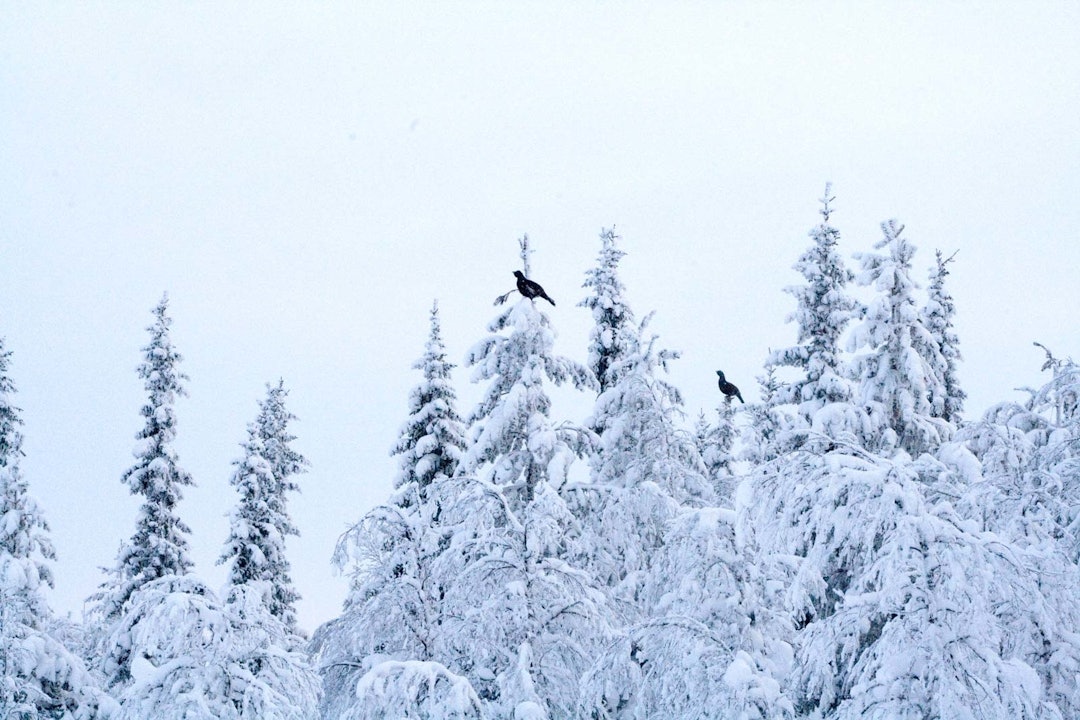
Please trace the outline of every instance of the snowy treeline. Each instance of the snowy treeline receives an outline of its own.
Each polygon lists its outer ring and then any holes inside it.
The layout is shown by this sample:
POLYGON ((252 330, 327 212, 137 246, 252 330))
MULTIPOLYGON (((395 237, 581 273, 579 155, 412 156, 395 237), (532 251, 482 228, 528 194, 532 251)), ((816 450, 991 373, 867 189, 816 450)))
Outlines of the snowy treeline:
MULTIPOLYGON (((221 559, 229 568, 227 586, 216 592, 194 577, 179 507, 183 488, 193 482, 176 457, 174 401, 185 393, 165 299, 157 306, 139 374, 148 393, 133 465, 121 478, 144 501, 134 531, 94 601, 95 612, 81 628, 53 617, 40 591, 51 579, 49 530, 19 471, 21 423, 9 374, 10 354, 0 345, 0 708, 3 718, 415 718, 444 719, 847 718, 1066 719, 1080 716, 1080 367, 1045 350, 1048 381, 1024 402, 1001 402, 977 420, 964 420, 954 302, 947 283, 951 258, 937 252, 923 290, 915 271, 916 248, 897 221, 883 222, 881 240, 846 267, 827 189, 807 247, 794 266, 805 281, 790 288, 795 343, 764 356, 757 402, 734 407, 718 393, 715 414, 687 421, 680 392, 664 376, 677 357, 630 307, 618 270, 623 254, 614 230, 602 231, 596 265, 585 273, 583 307, 594 319, 583 363, 554 354, 553 315, 526 297, 501 307, 464 359, 482 398, 469 412, 460 411, 436 305, 394 454, 399 464, 393 494, 344 535, 332 555, 351 583, 342 613, 306 639, 296 625, 285 539, 296 532, 286 504, 308 462, 294 450, 284 384, 268 385, 230 481, 239 493, 221 559), (549 391, 569 384, 594 401, 586 418, 558 418, 549 391)), ((529 275, 530 243, 521 239, 522 268, 529 275)))

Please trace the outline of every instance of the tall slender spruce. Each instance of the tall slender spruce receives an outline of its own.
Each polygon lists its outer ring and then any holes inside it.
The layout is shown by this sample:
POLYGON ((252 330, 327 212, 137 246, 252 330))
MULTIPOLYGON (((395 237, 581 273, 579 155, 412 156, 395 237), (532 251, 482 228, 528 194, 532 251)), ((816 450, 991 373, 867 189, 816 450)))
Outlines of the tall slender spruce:
POLYGON ((400 432, 399 439, 392 452, 398 457, 399 471, 394 486, 399 492, 400 502, 407 505, 415 501, 411 496, 415 495, 421 501, 426 500, 428 489, 437 478, 449 478, 455 474, 466 445, 462 420, 456 410, 456 394, 451 383, 451 373, 454 365, 447 361, 437 303, 433 303, 430 313, 430 332, 423 357, 412 366, 423 373, 423 382, 412 390, 409 402, 409 415, 400 432))
POLYGON ((636 326, 633 313, 625 298, 625 289, 618 275, 619 263, 626 253, 618 247, 617 243, 620 238, 612 228, 602 230, 600 237, 602 243, 596 266, 587 271, 584 287, 592 289, 592 294, 578 304, 592 311, 594 322, 590 335, 588 365, 597 379, 601 393, 617 382, 623 363, 636 346, 636 326))
POLYGON ((168 313, 168 298, 166 294, 153 311, 154 323, 147 328, 151 340, 143 349, 143 361, 138 368, 138 375, 144 382, 147 399, 140 412, 146 424, 136 435, 137 443, 133 451, 137 462, 122 475, 132 494, 143 497, 133 536, 122 545, 117 561, 115 585, 106 592, 106 615, 115 618, 132 594, 146 583, 168 576, 183 576, 191 570, 193 563, 189 555, 188 536, 191 530, 178 516, 177 507, 182 497, 182 487, 194 485, 191 475, 182 468, 173 444, 178 432, 174 407, 176 399, 187 394, 182 383, 189 378, 178 369, 182 357, 173 346, 170 335, 172 320, 168 313))
POLYGON ((285 552, 286 536, 299 534, 287 511, 287 495, 300 489, 294 478, 307 469, 308 461, 290 445, 295 438, 289 430, 289 424, 297 418, 284 406, 288 392, 280 380, 276 386, 268 384, 265 398, 260 401, 257 418, 248 428, 248 438, 243 444, 244 458, 235 462, 236 468, 230 482, 238 491, 240 499, 230 516, 230 533, 219 563, 229 563, 229 585, 236 586, 262 583, 267 596, 266 601, 270 613, 281 620, 290 631, 297 632, 295 602, 301 598, 290 578, 291 567, 285 552))
POLYGON ((928 288, 928 299, 921 312, 921 320, 939 349, 939 354, 932 357, 935 372, 938 376, 941 391, 932 393, 930 400, 933 416, 955 424, 959 421, 966 395, 960 384, 958 374, 958 363, 962 359, 959 347, 959 341, 953 322, 956 313, 955 302, 945 285, 949 273, 948 265, 955 257, 955 253, 946 259, 938 249, 935 254, 936 263, 930 274, 930 282, 928 288))

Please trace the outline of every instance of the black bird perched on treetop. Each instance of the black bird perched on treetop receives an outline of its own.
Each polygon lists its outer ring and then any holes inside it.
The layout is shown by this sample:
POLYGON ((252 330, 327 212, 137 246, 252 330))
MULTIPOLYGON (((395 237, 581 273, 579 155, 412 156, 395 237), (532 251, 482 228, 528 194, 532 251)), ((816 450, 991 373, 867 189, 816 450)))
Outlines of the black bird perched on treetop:
POLYGON ((525 277, 521 271, 517 270, 513 273, 517 279, 517 289, 523 297, 531 299, 538 297, 544 298, 555 307, 555 302, 547 295, 542 287, 537 283, 525 277))
POLYGON ((738 388, 733 384, 727 381, 723 372, 719 370, 716 372, 719 378, 718 383, 720 391, 724 394, 729 401, 732 396, 737 397, 741 403, 746 404, 738 388))

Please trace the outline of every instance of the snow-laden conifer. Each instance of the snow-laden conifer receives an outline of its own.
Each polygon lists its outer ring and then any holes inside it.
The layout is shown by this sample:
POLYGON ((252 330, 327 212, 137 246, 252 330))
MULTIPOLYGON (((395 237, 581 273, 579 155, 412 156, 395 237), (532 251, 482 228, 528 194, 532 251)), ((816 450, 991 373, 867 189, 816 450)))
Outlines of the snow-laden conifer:
POLYGON ((884 236, 874 247, 884 254, 870 253, 859 254, 863 272, 858 276, 859 284, 873 286, 878 295, 866 310, 863 322, 854 329, 850 345, 853 350, 865 348, 865 352, 854 359, 854 371, 859 384, 858 403, 870 411, 873 432, 865 438, 871 448, 900 448, 915 456, 936 447, 949 436, 949 424, 933 416, 930 398, 943 392, 935 367, 940 363, 937 344, 919 318, 914 292, 917 287, 911 276, 911 264, 916 248, 902 234, 904 227, 891 220, 881 224, 884 236))
MULTIPOLYGON (((568 717, 576 701, 578 677, 588 662, 594 643, 605 634, 604 594, 594 587, 590 577, 567 561, 575 520, 557 489, 566 483, 567 469, 583 429, 553 423, 547 384, 573 383, 577 388, 596 388, 592 373, 585 368, 553 353, 554 333, 548 318, 530 299, 524 299, 500 313, 489 327, 493 334, 475 345, 466 356, 475 381, 488 384, 471 418, 471 444, 465 454, 457 481, 461 489, 445 520, 454 530, 448 551, 442 557, 459 565, 455 581, 447 590, 446 624, 457 660, 451 669, 467 676, 496 717, 513 717, 514 712, 541 711, 553 717, 568 717)), ((522 258, 527 263, 529 248, 522 240, 522 258)))
POLYGON ((176 437, 175 400, 187 394, 182 383, 188 378, 177 367, 183 358, 173 346, 170 335, 171 318, 168 314, 168 297, 164 296, 153 311, 154 323, 148 327, 151 342, 143 348, 143 361, 138 368, 138 375, 144 382, 147 399, 140 412, 146 424, 136 435, 137 443, 132 451, 137 461, 123 474, 123 480, 133 494, 143 498, 136 523, 135 533, 120 549, 114 574, 101 596, 105 617, 115 619, 132 593, 142 585, 162 577, 185 575, 192 568, 187 537, 191 531, 177 513, 177 506, 182 497, 182 487, 193 485, 193 479, 180 465, 173 443, 176 437))
POLYGON ((19 463, 19 459, 22 455, 22 436, 19 428, 22 424, 19 409, 12 404, 14 395, 16 391, 14 383, 8 374, 9 365, 12 352, 4 349, 4 338, 0 337, 0 467, 10 468, 13 474, 19 463))
POLYGON ((937 346, 938 353, 930 355, 929 359, 938 378, 938 383, 931 388, 930 404, 933 416, 958 425, 966 394, 959 383, 958 364, 962 358, 959 349, 959 341, 953 322, 956 313, 955 302, 945 285, 949 273, 947 265, 956 257, 943 258, 941 250, 935 252, 936 263, 930 274, 930 281, 927 291, 928 298, 920 313, 922 322, 937 346))
POLYGON ((740 432, 742 443, 738 459, 746 460, 756 465, 774 460, 781 450, 781 435, 791 424, 789 416, 783 412, 778 399, 786 395, 785 384, 776 376, 776 366, 768 362, 765 366, 765 372, 756 378, 759 389, 760 400, 746 405, 742 412, 750 419, 748 423, 744 424, 740 432))
POLYGON ((415 666, 406 663, 433 663, 440 658, 446 659, 442 632, 443 598, 450 580, 446 565, 436 561, 447 547, 451 530, 445 526, 444 506, 453 503, 454 487, 448 481, 455 473, 465 447, 464 427, 456 409, 456 394, 451 383, 452 364, 447 361, 437 306, 430 313, 430 332, 424 354, 412 367, 422 372, 423 380, 410 392, 407 418, 392 452, 398 459, 398 473, 394 481, 395 492, 388 502, 371 510, 363 519, 343 535, 335 551, 334 562, 349 574, 351 586, 342 615, 320 628, 312 642, 323 668, 326 693, 323 712, 330 717, 347 716, 366 717, 371 703, 370 694, 396 699, 421 676, 412 671, 421 668, 439 687, 445 681, 456 688, 455 674, 441 675, 431 665, 415 666), (370 692, 361 699, 357 691, 361 676, 367 677, 370 692), (383 660, 407 665, 378 666, 383 660))
POLYGON ((706 470, 706 476, 713 488, 716 502, 727 507, 732 507, 736 480, 732 466, 735 459, 733 452, 734 443, 737 434, 734 422, 735 409, 730 402, 721 402, 716 409, 717 420, 715 424, 711 423, 702 411, 694 426, 694 439, 696 447, 706 470))
POLYGON ((54 583, 50 563, 56 558, 44 515, 32 497, 20 469, 22 437, 19 429, 22 421, 13 401, 15 386, 8 373, 11 353, 4 349, 4 341, 0 337, 0 717, 16 720, 43 720, 57 718, 88 720, 107 717, 113 703, 99 691, 84 664, 52 631, 52 612, 44 596, 45 589, 54 583))
POLYGON ((1080 388, 1080 366, 1070 359, 1058 359, 1043 347, 1048 358, 1042 369, 1052 371, 1052 378, 1038 390, 1033 390, 1027 403, 1003 403, 991 408, 981 421, 967 426, 962 436, 981 461, 983 475, 989 482, 989 486, 972 489, 993 491, 978 504, 994 529, 1026 544, 1054 538, 1074 562, 1080 562, 1080 388))
MULTIPOLYGON (((485 472, 491 482, 502 488, 517 510, 531 501, 540 482, 561 480, 561 468, 569 459, 567 451, 579 444, 581 433, 570 426, 556 427, 550 419, 551 400, 544 386, 545 382, 560 385, 569 382, 579 389, 596 388, 596 382, 589 370, 568 358, 553 354, 555 334, 548 316, 530 300, 523 299, 500 313, 489 326, 491 334, 469 349, 466 360, 473 369, 471 379, 475 383, 488 382, 483 397, 469 417, 470 444, 463 459, 463 470, 470 474, 485 472)), ((529 251, 526 238, 522 238, 522 259, 527 263, 529 251)))
POLYGON ((542 709, 545 717, 572 717, 578 691, 578 681, 599 645, 609 637, 612 614, 605 595, 588 574, 568 562, 568 540, 576 525, 563 499, 548 482, 538 482, 530 503, 516 511, 499 487, 479 478, 467 476, 458 479, 463 488, 447 517, 455 529, 448 550, 439 559, 455 572, 455 581, 448 586, 444 609, 447 657, 452 659, 452 670, 468 677, 485 704, 489 717, 510 719, 519 711, 542 709))
POLYGON ((573 544, 576 561, 606 589, 627 623, 642 618, 645 608, 641 593, 657 550, 662 546, 667 528, 680 503, 699 507, 714 500, 715 494, 693 437, 680 426, 681 396, 676 388, 658 375, 677 354, 657 347, 656 335, 645 335, 650 314, 637 329, 633 345, 617 370, 619 379, 597 398, 589 424, 603 429, 590 457, 590 482, 570 484, 567 493, 581 529, 573 544))
POLYGON ((282 380, 276 386, 268 384, 265 398, 260 400, 257 418, 248 428, 248 439, 243 443, 244 457, 234 463, 236 468, 229 482, 241 496, 230 516, 230 532, 219 563, 229 563, 228 583, 234 587, 262 581, 271 589, 268 599, 268 611, 283 622, 291 632, 297 633, 295 603, 300 597, 290 578, 290 565, 285 552, 286 536, 299 534, 287 511, 287 494, 300 490, 294 476, 305 471, 308 462, 290 445, 295 438, 287 427, 296 417, 285 408, 287 393, 282 380))
POLYGON ((605 647, 582 680, 579 716, 626 720, 650 717, 698 719, 720 717, 772 719, 793 717, 793 705, 782 685, 792 666, 789 625, 782 616, 767 606, 765 578, 752 561, 758 554, 739 537, 737 517, 733 510, 716 508, 685 509, 670 524, 663 546, 659 548, 643 593, 648 610, 647 617, 619 631, 616 640, 605 647))
POLYGON ((841 718, 865 717, 880 712, 882 717, 1039 717, 1047 710, 1035 666, 1012 642, 1014 624, 1001 610, 1015 607, 1040 594, 1016 556, 1000 538, 964 521, 946 504, 931 507, 925 500, 916 467, 903 453, 891 461, 850 448, 821 455, 800 451, 758 470, 747 484, 747 523, 761 543, 763 556, 792 558, 794 574, 787 582, 786 605, 796 625, 796 668, 793 687, 802 713, 841 718))
POLYGON ((855 276, 845 265, 838 249, 841 232, 830 223, 831 186, 826 185, 825 195, 821 200, 822 222, 810 231, 813 244, 800 257, 794 267, 806 280, 806 284, 784 288, 796 299, 797 309, 786 319, 797 324, 797 345, 773 352, 767 365, 778 367, 791 367, 797 369, 798 377, 781 388, 774 400, 776 404, 791 404, 796 406, 803 428, 810 426, 817 411, 828 404, 845 403, 851 399, 852 391, 841 356, 840 340, 849 322, 859 316, 860 304, 845 289, 855 276))
POLYGON ((659 374, 668 371, 668 364, 679 357, 679 353, 657 347, 657 335, 647 335, 651 312, 638 327, 632 349, 620 365, 620 380, 598 397, 594 407, 592 425, 605 428, 593 459, 595 483, 608 486, 634 487, 643 483, 653 483, 680 503, 699 506, 710 503, 714 497, 692 434, 681 427, 683 401, 680 391, 659 374))
POLYGON ((316 720, 320 689, 319 678, 304 654, 288 648, 291 630, 268 609, 267 596, 271 589, 262 580, 231 587, 224 603, 207 586, 190 576, 171 575, 144 584, 132 594, 123 618, 113 626, 107 644, 110 650, 103 669, 114 677, 125 675, 128 680, 116 686, 120 708, 112 720, 316 720))
MULTIPOLYGON (((952 442, 945 445, 937 455, 944 468, 937 473, 937 483, 952 485, 957 507, 964 515, 977 521, 981 527, 999 534, 1022 547, 1060 544, 1070 523, 1069 501, 1063 492, 1066 488, 1055 475, 1047 474, 1042 461, 1047 442, 1055 432, 1052 408, 1030 401, 1026 404, 1017 402, 1001 402, 990 407, 981 418, 965 423, 952 442)), ((1032 394, 1042 395, 1044 389, 1032 394)))
MULTIPOLYGON (((1045 701, 1038 673, 1016 649, 1010 625, 999 615, 1002 605, 1015 609, 1039 596, 1039 590, 996 536, 974 533, 944 506, 935 510, 908 505, 895 517, 895 525, 880 538, 867 566, 854 577, 835 613, 809 624, 800 638, 800 683, 806 699, 838 718, 862 718, 875 714, 885 717, 1020 718, 1054 717, 1054 705, 1045 701)), ((887 480, 886 492, 896 488, 887 480)))
MULTIPOLYGON (((582 529, 574 544, 579 564, 607 589, 625 618, 638 618, 642 613, 640 593, 655 549, 663 542, 664 530, 680 501, 698 505, 716 496, 693 437, 679 427, 682 399, 677 389, 658 375, 679 353, 657 347, 656 336, 646 334, 651 314, 638 324, 625 297, 625 289, 617 275, 618 263, 625 253, 618 249, 613 229, 601 233, 602 246, 596 267, 589 271, 585 285, 594 292, 581 303, 592 310, 594 322, 590 335, 589 358, 591 370, 601 379, 601 390, 588 423, 598 435, 590 460, 590 482, 571 484, 567 497, 582 529)), ((712 454, 717 474, 723 474, 723 433, 708 435, 718 452, 712 454)))
MULTIPOLYGON (((23 438, 19 428, 22 424, 19 410, 13 403, 15 384, 7 373, 12 353, 4 349, 4 340, 0 337, 0 548, 5 562, 12 563, 18 561, 22 567, 19 585, 28 590, 36 590, 43 586, 52 586, 53 578, 50 562, 55 559, 55 550, 48 534, 49 529, 42 512, 30 495, 28 485, 22 476, 20 466, 23 438)), ((26 600, 38 600, 42 602, 26 609, 30 611, 44 610, 44 603, 36 592, 26 600)), ((0 588, 7 590, 13 589, 15 584, 2 584, 0 588)), ((11 576, 16 577, 13 564, 11 576)))
POLYGON ((430 332, 423 356, 412 366, 423 373, 423 382, 412 390, 409 401, 409 415, 399 434, 399 439, 392 452, 398 457, 399 472, 394 484, 401 505, 406 508, 417 499, 426 501, 427 490, 438 477, 447 478, 454 476, 465 447, 465 435, 462 421, 456 410, 456 394, 451 383, 451 371, 455 366, 447 361, 437 303, 430 310, 430 332))
POLYGON ((619 237, 612 228, 601 230, 601 247, 596 266, 587 271, 584 287, 591 289, 591 294, 578 304, 592 311, 594 324, 591 330, 588 354, 588 365, 598 381, 600 392, 604 392, 618 380, 619 371, 628 355, 636 345, 636 324, 633 313, 625 297, 625 289, 618 275, 619 263, 626 253, 618 247, 619 237))

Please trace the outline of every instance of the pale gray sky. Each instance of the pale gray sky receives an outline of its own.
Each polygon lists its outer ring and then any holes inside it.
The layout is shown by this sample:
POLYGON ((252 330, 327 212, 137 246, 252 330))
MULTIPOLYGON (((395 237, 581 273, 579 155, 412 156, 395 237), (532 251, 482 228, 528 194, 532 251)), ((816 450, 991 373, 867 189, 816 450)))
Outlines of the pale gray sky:
MULTIPOLYGON (((767 350, 794 341, 783 286, 799 281, 790 267, 805 247, 825 181, 833 181, 845 252, 869 251, 887 217, 906 222, 922 280, 936 248, 959 251, 952 276, 971 417, 993 401, 1022 398, 1012 387, 1040 384, 1038 339, 1063 355, 1080 355, 1080 237, 1080 6, 1073 2, 359 3, 26 3, 0 0, 0 331, 6 337, 26 426, 24 472, 48 513, 59 554, 54 606, 77 614, 133 526, 137 502, 120 482, 140 420, 143 389, 135 373, 153 305, 167 289, 191 397, 178 403, 180 458, 199 484, 182 504, 200 573, 214 583, 233 493, 226 482, 266 381, 286 379, 301 449, 314 464, 291 508, 304 536, 289 543, 307 629, 337 614, 345 585, 328 566, 335 538, 388 492, 394 466, 388 455, 418 376, 409 366, 422 352, 431 300, 439 298, 452 360, 485 334, 495 296, 511 288, 519 235, 530 233, 534 274, 559 304, 551 312, 562 352, 583 361, 589 318, 579 307, 583 274, 596 256, 600 227, 614 224, 625 240, 624 279, 637 314, 653 310, 663 343, 684 353, 673 374, 692 416, 717 402, 714 370, 722 367, 750 399, 767 350)), ((555 413, 578 421, 589 403, 561 397, 555 413)), ((459 368, 463 413, 477 395, 459 368)))

